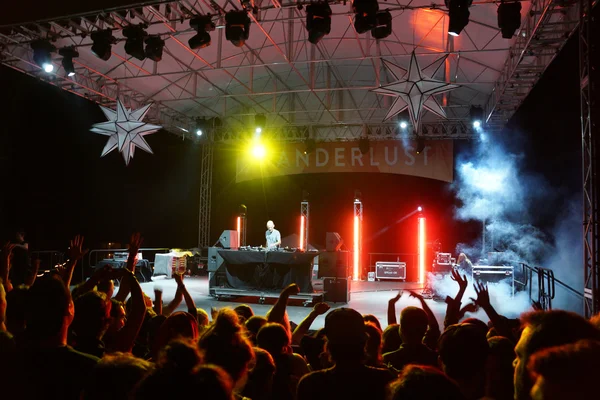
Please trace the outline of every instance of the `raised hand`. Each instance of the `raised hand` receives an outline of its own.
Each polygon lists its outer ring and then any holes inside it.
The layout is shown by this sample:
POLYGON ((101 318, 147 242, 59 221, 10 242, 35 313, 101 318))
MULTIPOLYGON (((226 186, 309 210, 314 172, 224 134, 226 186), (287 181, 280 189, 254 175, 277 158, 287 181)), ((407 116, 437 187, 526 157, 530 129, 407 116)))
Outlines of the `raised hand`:
POLYGON ((78 234, 75 238, 70 241, 70 245, 67 253, 69 260, 75 262, 82 259, 88 252, 88 249, 82 250, 83 243, 84 237, 78 234))
POLYGON ((488 286, 480 282, 472 284, 477 295, 477 299, 476 300, 472 298, 470 299, 478 305, 483 308, 489 307, 491 305, 490 300, 488 286))
POLYGON ((129 248, 129 254, 135 256, 136 256, 143 243, 143 238, 142 238, 140 233, 133 233, 130 239, 129 248))
POLYGON ((318 315, 322 315, 329 311, 330 307, 327 303, 321 302, 319 303, 318 303, 314 306, 313 311, 318 315))
POLYGON ((293 283, 289 285, 282 291, 282 295, 288 295, 286 296, 297 295, 299 292, 300 294, 300 289, 297 284, 293 283))
POLYGON ((460 290, 464 292, 466 289, 468 285, 468 281, 465 274, 461 278, 461 276, 457 270, 453 268, 452 273, 452 280, 456 281, 459 285, 460 290))
POLYGON ((473 302, 466 304, 462 309, 461 311, 472 313, 476 313, 479 309, 479 305, 478 305, 474 302, 473 302))
POLYGON ((2 247, 1 251, 2 253, 2 257, 8 258, 12 253, 12 252, 16 245, 9 242, 6 242, 2 247))
POLYGON ((423 302, 424 300, 423 296, 421 294, 416 292, 412 290, 409 290, 409 296, 419 300, 419 301, 423 302))
POLYGON ((401 289, 397 294, 396 296, 389 300, 390 303, 394 303, 394 304, 399 301, 399 300, 402 296, 403 295, 403 291, 401 289))

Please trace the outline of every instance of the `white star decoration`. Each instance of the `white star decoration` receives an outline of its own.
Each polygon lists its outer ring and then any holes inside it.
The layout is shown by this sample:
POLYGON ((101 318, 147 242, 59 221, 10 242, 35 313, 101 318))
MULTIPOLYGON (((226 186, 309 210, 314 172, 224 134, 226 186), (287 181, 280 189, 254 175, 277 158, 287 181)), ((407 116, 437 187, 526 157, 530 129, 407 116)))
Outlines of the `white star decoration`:
MULTIPOLYGON (((414 51, 413 50, 408 71, 399 66, 384 60, 384 63, 396 81, 373 90, 384 95, 396 97, 396 99, 386 115, 385 120, 386 121, 408 108, 409 114, 415 130, 417 133, 420 124, 422 109, 423 108, 444 118, 446 117, 445 112, 439 103, 433 95, 449 91, 459 87, 461 85, 446 83, 448 82, 433 79, 425 75, 420 68, 414 51)), ((435 75, 446 59, 447 55, 435 61, 424 69, 433 68, 431 76, 435 75)))
POLYGON ((143 136, 151 134, 162 128, 161 126, 141 122, 147 113, 151 105, 151 103, 133 112, 129 109, 125 108, 119 99, 117 99, 117 111, 101 106, 100 106, 108 121, 106 122, 94 124, 90 130, 109 137, 101 155, 102 158, 113 150, 117 149, 122 153, 126 166, 133 158, 136 146, 137 147, 151 154, 154 154, 143 136))

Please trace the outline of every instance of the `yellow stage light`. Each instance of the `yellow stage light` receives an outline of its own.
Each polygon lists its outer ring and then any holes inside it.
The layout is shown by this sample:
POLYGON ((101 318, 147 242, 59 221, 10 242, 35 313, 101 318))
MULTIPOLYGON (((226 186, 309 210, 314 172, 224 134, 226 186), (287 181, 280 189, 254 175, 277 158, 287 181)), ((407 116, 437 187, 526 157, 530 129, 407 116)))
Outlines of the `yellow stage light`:
POLYGON ((264 158, 266 154, 266 147, 261 144, 255 144, 252 148, 252 154, 255 158, 260 159, 264 158))

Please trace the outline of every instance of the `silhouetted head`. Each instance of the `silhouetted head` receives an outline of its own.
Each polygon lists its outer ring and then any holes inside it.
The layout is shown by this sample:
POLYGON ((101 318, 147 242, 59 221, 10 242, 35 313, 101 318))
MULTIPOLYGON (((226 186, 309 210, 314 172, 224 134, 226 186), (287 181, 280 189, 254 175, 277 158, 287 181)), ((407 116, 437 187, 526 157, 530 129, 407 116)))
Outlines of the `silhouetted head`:
POLYGON ((428 322, 427 314, 421 308, 410 306, 403 309, 400 314, 400 333, 403 343, 408 344, 416 344, 421 343, 427 330, 428 322))

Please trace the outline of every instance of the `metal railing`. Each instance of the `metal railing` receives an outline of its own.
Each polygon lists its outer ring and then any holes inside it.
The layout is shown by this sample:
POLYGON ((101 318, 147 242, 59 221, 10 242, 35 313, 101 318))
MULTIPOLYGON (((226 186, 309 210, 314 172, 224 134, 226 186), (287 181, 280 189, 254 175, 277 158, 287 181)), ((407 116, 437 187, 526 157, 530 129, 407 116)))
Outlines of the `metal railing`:
MULTIPOLYGON (((97 257, 102 254, 107 255, 111 253, 120 252, 128 252, 128 249, 94 249, 89 251, 87 259, 87 267, 90 268, 94 267, 99 261, 104 260, 97 257)), ((166 253, 170 251, 170 248, 140 248, 138 252, 153 252, 154 254, 159 253, 166 253)), ((85 281, 85 269, 82 264, 81 273, 81 277, 82 281, 85 281)), ((150 263, 152 266, 153 262, 150 263)))
POLYGON ((543 310, 552 310, 552 301, 555 297, 556 291, 556 285, 564 289, 582 299, 584 294, 576 290, 569 285, 558 279, 554 275, 554 271, 550 269, 541 267, 532 267, 525 263, 520 263, 522 272, 521 276, 524 282, 519 281, 515 277, 515 283, 520 285, 528 290, 530 300, 538 302, 541 306, 543 310), (534 298, 533 288, 534 290, 534 278, 537 278, 537 298, 534 298))
POLYGON ((31 251, 31 259, 34 260, 39 259, 41 262, 40 267, 40 271, 48 271, 58 264, 62 264, 64 261, 64 252, 56 250, 42 250, 38 251, 31 251))

